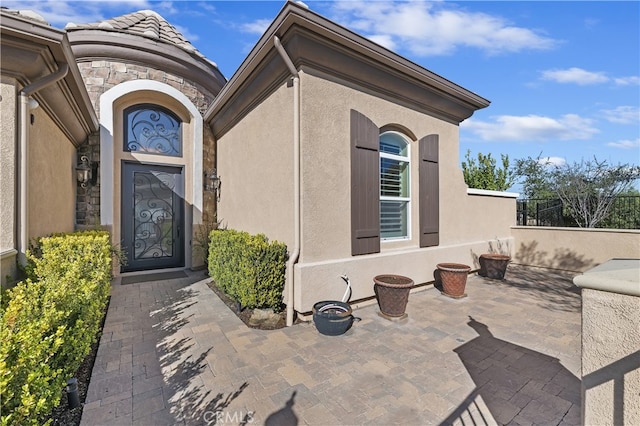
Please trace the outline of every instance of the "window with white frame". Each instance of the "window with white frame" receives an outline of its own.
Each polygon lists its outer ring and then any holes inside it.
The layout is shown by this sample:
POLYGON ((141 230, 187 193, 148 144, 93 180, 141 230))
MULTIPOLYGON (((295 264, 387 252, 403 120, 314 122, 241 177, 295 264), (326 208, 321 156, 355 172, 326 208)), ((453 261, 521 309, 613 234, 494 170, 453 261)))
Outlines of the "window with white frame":
POLYGON ((383 240, 408 239, 410 234, 409 224, 410 200, 410 146, 408 140, 399 133, 392 131, 381 133, 379 150, 380 158, 380 238, 383 240))

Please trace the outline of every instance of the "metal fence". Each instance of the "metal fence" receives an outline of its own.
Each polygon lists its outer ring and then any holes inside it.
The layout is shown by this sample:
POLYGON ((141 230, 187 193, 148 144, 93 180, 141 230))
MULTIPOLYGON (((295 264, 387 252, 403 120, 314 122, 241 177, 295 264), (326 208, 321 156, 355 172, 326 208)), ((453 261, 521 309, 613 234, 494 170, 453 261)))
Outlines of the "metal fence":
MULTIPOLYGON (((576 220, 569 208, 563 204, 562 200, 558 199, 519 199, 517 202, 517 225, 522 226, 578 227, 576 220)), ((624 229, 640 229, 640 196, 620 196, 615 198, 606 218, 597 224, 595 228, 624 229)))

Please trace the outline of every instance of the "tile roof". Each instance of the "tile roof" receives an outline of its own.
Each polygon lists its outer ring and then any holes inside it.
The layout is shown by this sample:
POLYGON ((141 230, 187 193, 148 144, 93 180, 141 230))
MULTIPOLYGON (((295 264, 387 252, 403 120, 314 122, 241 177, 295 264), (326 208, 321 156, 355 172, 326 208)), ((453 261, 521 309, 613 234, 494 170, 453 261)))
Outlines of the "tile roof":
POLYGON ((0 7, 2 12, 25 19, 33 21, 50 26, 50 24, 41 15, 36 12, 32 10, 23 10, 11 9, 4 7, 0 7))
POLYGON ((188 52, 206 59, 177 29, 156 12, 151 10, 142 10, 140 11, 88 24, 80 24, 70 23, 66 25, 65 29, 70 31, 86 29, 93 29, 126 33, 160 41, 172 44, 188 52))

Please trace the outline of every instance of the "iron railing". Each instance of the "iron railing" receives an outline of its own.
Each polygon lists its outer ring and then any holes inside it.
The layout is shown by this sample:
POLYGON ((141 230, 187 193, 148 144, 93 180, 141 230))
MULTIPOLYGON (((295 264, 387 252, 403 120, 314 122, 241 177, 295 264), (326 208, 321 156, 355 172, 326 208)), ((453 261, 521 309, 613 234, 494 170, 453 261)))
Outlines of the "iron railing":
MULTIPOLYGON (((519 199, 517 202, 517 225, 522 226, 578 227, 578 223, 570 209, 559 199, 519 199)), ((596 228, 623 229, 640 229, 640 196, 621 196, 616 197, 607 215, 603 220, 596 224, 596 228)))

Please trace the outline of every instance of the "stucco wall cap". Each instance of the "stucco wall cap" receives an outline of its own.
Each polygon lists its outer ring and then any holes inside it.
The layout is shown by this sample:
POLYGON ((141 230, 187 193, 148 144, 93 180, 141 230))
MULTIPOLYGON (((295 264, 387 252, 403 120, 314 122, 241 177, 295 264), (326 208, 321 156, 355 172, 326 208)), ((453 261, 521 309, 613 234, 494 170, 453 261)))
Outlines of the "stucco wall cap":
POLYGON ((467 194, 470 195, 489 196, 493 197, 514 198, 518 198, 520 194, 518 193, 502 191, 488 190, 473 188, 467 188, 467 194))
POLYGON ((640 259, 612 259, 600 265, 587 271, 582 275, 577 276, 572 280, 576 286, 583 288, 616 293, 640 297, 640 259))

